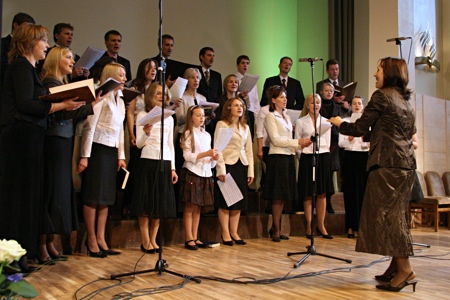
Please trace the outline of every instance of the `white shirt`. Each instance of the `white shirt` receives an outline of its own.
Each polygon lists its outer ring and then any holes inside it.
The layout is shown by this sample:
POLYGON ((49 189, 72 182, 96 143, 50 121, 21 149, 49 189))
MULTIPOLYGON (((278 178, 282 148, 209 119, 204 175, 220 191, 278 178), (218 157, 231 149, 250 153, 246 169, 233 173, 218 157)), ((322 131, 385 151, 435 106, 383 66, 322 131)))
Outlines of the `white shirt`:
MULTIPOLYGON (((339 147, 343 148, 347 151, 351 151, 368 152, 370 143, 368 142, 364 142, 362 137, 354 137, 352 141, 349 141, 349 136, 345 135, 339 134, 339 147)), ((342 120, 350 123, 351 118, 348 117, 342 120)))
POLYGON ((200 153, 205 152, 211 149, 211 138, 210 133, 206 132, 204 128, 195 128, 194 126, 193 132, 195 144, 195 152, 192 152, 192 136, 188 129, 185 133, 187 137, 185 141, 185 149, 183 149, 183 156, 185 160, 183 167, 186 168, 197 175, 203 177, 211 177, 212 173, 211 169, 215 167, 217 162, 210 157, 206 157, 199 159, 196 158, 200 153))
POLYGON ((282 115, 276 111, 267 113, 265 122, 265 126, 270 142, 270 147, 269 154, 273 154, 294 155, 296 150, 299 146, 298 139, 292 139, 292 124, 289 116, 283 113, 282 115))
MULTIPOLYGON (((305 116, 298 119, 296 123, 295 134, 295 139, 304 138, 309 138, 314 135, 315 131, 313 124, 313 120, 309 114, 305 116)), ((322 135, 320 135, 318 139, 319 153, 325 153, 330 151, 331 135, 331 127, 322 135)), ((310 146, 302 148, 301 153, 309 154, 313 154, 313 143, 310 146)), ((317 130, 320 134, 320 127, 321 121, 323 122, 327 120, 327 119, 319 115, 316 121, 317 130)))
MULTIPOLYGON (((247 95, 248 99, 248 110, 254 113, 256 115, 255 116, 259 113, 260 107, 260 102, 258 94, 257 85, 255 85, 253 89, 250 92, 249 90, 247 95)), ((237 78, 240 84, 243 77, 245 76, 238 72, 235 75, 237 78)))
POLYGON ((93 142, 107 146, 118 148, 118 159, 125 159, 124 144, 124 136, 123 123, 125 116, 125 106, 124 101, 120 98, 123 92, 119 90, 116 96, 112 93, 98 104, 94 106, 94 114, 89 116, 84 124, 81 143, 81 157, 91 157, 92 144, 93 142))
POLYGON ((261 107, 261 108, 257 116, 255 124, 256 128, 256 135, 258 139, 261 138, 263 139, 263 147, 269 147, 270 145, 270 141, 268 138, 267 132, 264 125, 266 117, 269 112, 269 105, 268 105, 261 107))
MULTIPOLYGON (((183 132, 184 126, 186 119, 186 115, 188 111, 189 107, 195 105, 194 97, 189 93, 186 90, 182 96, 182 100, 183 100, 181 104, 178 108, 175 109, 176 113, 178 128, 178 132, 181 133, 183 132)), ((201 101, 207 102, 206 98, 202 95, 197 93, 195 98, 198 104, 201 101)))
MULTIPOLYGON (((160 158, 160 151, 161 145, 160 141, 161 127, 161 122, 159 121, 154 124, 150 132, 150 136, 147 136, 143 129, 145 126, 136 126, 136 144, 138 148, 142 148, 141 158, 159 160, 160 158)), ((171 161, 171 168, 175 170, 175 160, 173 140, 173 134, 174 122, 172 117, 167 117, 169 118, 164 119, 163 142, 163 160, 171 161)), ((145 111, 138 113, 137 122, 144 117, 148 113, 145 111)))

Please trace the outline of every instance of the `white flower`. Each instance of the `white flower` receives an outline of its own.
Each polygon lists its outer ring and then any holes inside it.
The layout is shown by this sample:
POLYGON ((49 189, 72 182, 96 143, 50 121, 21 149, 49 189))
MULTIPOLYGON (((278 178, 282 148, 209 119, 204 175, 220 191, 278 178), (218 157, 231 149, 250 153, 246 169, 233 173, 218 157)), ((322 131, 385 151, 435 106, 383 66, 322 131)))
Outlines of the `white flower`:
POLYGON ((0 241, 0 263, 6 262, 8 264, 15 260, 19 260, 22 256, 26 254, 26 250, 22 248, 20 244, 17 241, 13 240, 8 240, 4 239, 0 241))

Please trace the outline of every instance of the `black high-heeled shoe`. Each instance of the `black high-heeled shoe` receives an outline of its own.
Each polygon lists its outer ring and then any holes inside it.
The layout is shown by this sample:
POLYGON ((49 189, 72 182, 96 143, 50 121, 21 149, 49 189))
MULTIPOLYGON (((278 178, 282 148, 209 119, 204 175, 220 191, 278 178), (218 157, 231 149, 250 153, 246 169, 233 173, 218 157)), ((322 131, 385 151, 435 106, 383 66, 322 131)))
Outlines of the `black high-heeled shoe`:
POLYGON ((85 240, 85 245, 87 253, 89 256, 97 258, 105 258, 107 255, 103 252, 101 251, 97 252, 93 252, 89 249, 88 242, 89 241, 85 240))
POLYGON ((395 276, 396 271, 394 271, 388 274, 376 275, 375 274, 375 278, 377 281, 384 282, 390 282, 395 276))
POLYGON ((413 292, 415 292, 416 285, 418 281, 414 280, 415 281, 408 281, 408 280, 414 273, 415 272, 411 272, 407 278, 402 282, 396 286, 392 286, 391 283, 390 283, 383 285, 377 285, 376 288, 388 291, 397 292, 401 291, 403 288, 409 285, 412 285, 413 289, 413 292))
POLYGON ((67 261, 68 259, 68 257, 63 255, 60 253, 59 253, 56 255, 50 252, 49 253, 50 256, 53 260, 58 261, 67 261))
POLYGON ((144 247, 141 243, 140 248, 140 250, 144 253, 149 254, 153 254, 155 253, 155 249, 148 249, 144 248, 144 247))
POLYGON ((325 235, 321 232, 319 228, 317 227, 316 229, 319 235, 321 235, 323 238, 328 239, 332 239, 334 238, 330 235, 329 234, 325 235))
MULTIPOLYGON (((268 234, 269 232, 269 237, 272 238, 273 241, 273 238, 274 231, 273 228, 270 228, 268 234)), ((279 239, 282 240, 289 240, 289 237, 285 235, 280 235, 279 239)), ((279 242, 277 241, 275 241, 274 239, 275 242, 279 242)))
POLYGON ((104 249, 99 246, 98 246, 100 251, 106 255, 120 255, 121 253, 121 252, 110 249, 104 250, 106 249, 104 249))
POLYGON ((222 236, 221 237, 222 241, 224 245, 231 246, 235 245, 234 244, 233 240, 227 241, 224 240, 222 236))
POLYGON ((196 245, 191 245, 188 243, 192 242, 196 243, 195 242, 194 240, 188 240, 190 241, 186 241, 185 244, 185 248, 189 250, 198 250, 198 246, 196 245))
POLYGON ((37 259, 38 264, 43 265, 55 265, 56 263, 50 256, 44 259, 42 259, 38 256, 36 256, 36 261, 37 259))
POLYGON ((234 239, 230 234, 230 236, 233 242, 238 245, 246 245, 247 243, 243 240, 242 239, 238 240, 234 239))

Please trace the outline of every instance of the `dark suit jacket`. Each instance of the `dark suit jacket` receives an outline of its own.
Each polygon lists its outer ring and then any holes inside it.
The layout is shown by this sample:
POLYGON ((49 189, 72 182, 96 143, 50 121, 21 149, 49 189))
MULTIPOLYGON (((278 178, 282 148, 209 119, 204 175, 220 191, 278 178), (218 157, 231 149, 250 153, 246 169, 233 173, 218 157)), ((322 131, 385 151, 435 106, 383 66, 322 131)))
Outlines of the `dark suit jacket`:
MULTIPOLYGON (((166 72, 165 70, 166 76, 166 80, 170 75, 170 80, 174 80, 179 77, 183 77, 184 75, 185 70, 189 68, 197 68, 197 66, 195 65, 190 64, 170 59, 165 59, 166 67, 166 72)), ((156 61, 157 61, 158 65, 158 67, 161 61, 161 57, 162 56, 158 55, 152 58, 156 61)))
MULTIPOLYGON (((287 108, 291 109, 302 110, 305 99, 304 95, 300 81, 297 80, 291 77, 288 77, 288 83, 286 88, 287 98, 287 108)), ((282 86, 281 80, 279 75, 271 77, 266 79, 264 85, 263 92, 260 103, 261 107, 269 104, 269 100, 267 97, 266 92, 268 88, 274 85, 282 86)))
POLYGON ((415 115, 412 107, 409 102, 404 100, 400 94, 393 88, 384 88, 374 92, 361 117, 354 123, 343 122, 340 127, 340 133, 352 136, 361 136, 368 132, 371 126, 369 158, 367 166, 367 171, 372 167, 402 168, 412 170, 416 168, 416 163, 412 138, 413 134, 416 132, 415 123, 415 115))
POLYGON ((7 36, 2 38, 1 41, 1 79, 0 83, 3 82, 4 77, 8 66, 8 57, 7 55, 10 50, 11 39, 12 39, 11 35, 9 35, 7 36))
MULTIPOLYGON (((222 85, 222 81, 221 74, 217 72, 210 69, 210 83, 208 87, 205 77, 202 70, 202 66, 196 66, 200 71, 202 75, 197 92, 203 95, 207 100, 209 102, 221 103, 222 85)), ((221 112, 220 110, 216 112, 216 117, 210 121, 210 122, 206 127, 207 132, 213 137, 217 121, 221 120, 221 112)))
MULTIPOLYGON (((117 63, 121 64, 125 67, 126 73, 126 77, 127 81, 129 81, 133 79, 131 71, 130 61, 118 55, 117 62, 117 63)), ((108 56, 107 52, 105 50, 105 53, 101 56, 103 57, 108 56)))

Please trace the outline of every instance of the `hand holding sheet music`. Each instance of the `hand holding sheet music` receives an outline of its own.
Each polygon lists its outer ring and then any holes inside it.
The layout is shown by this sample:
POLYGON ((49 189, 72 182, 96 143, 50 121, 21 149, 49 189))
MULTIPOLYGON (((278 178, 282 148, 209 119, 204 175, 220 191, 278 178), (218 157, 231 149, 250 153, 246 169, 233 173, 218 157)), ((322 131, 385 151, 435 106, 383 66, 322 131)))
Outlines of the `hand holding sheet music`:
POLYGON ((74 68, 81 67, 88 69, 92 68, 96 61, 100 59, 105 52, 104 50, 99 49, 89 46, 87 48, 79 60, 75 63, 74 68))
POLYGON ((177 99, 181 98, 183 94, 186 89, 187 84, 188 80, 181 77, 178 77, 175 81, 171 88, 169 89, 171 94, 171 99, 177 99))
MULTIPOLYGON (((136 126, 152 125, 156 123, 161 120, 162 110, 163 109, 159 106, 155 106, 152 110, 147 113, 144 117, 137 121, 136 126)), ((168 116, 169 117, 175 113, 173 110, 164 109, 164 118, 165 120, 168 116)))
POLYGON ((260 76, 256 75, 246 74, 241 80, 239 86, 238 91, 242 93, 243 92, 250 92, 255 86, 260 76))
POLYGON ((230 173, 227 173, 225 177, 225 181, 223 182, 219 180, 217 182, 220 190, 223 196, 228 207, 238 202, 243 199, 243 196, 239 188, 230 173))

